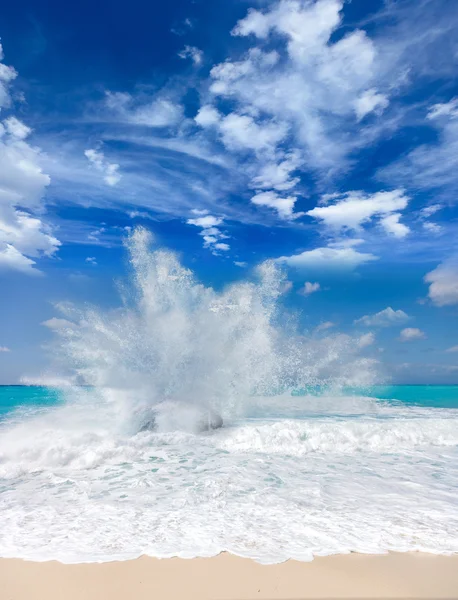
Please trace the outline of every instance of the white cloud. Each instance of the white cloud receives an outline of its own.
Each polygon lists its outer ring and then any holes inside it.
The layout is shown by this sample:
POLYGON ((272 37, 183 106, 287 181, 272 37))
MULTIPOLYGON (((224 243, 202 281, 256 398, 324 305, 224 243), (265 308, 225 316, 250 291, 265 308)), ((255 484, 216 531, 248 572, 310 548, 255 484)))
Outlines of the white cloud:
POLYGON ((258 123, 251 115, 232 113, 222 116, 217 109, 210 105, 205 105, 200 108, 195 118, 195 123, 204 128, 215 128, 224 146, 230 151, 247 152, 253 152, 258 156, 259 162, 256 173, 252 178, 251 186, 258 190, 257 194, 251 198, 251 202, 258 206, 266 206, 275 210, 281 219, 289 219, 296 218, 301 215, 293 213, 296 196, 290 196, 282 197, 276 192, 288 190, 298 183, 299 179, 290 177, 291 173, 298 167, 299 161, 297 152, 292 152, 277 162, 275 152, 277 145, 287 135, 287 126, 269 119, 258 123), (268 191, 261 191, 269 188, 274 188, 268 191))
POLYGON ((443 262, 437 268, 430 272, 424 277, 424 281, 429 284, 428 296, 435 305, 440 306, 448 306, 458 304, 458 259, 453 258, 443 262))
POLYGON ((181 106, 166 99, 157 99, 149 103, 137 108, 131 113, 129 121, 138 125, 143 125, 151 127, 166 127, 177 123, 181 120, 183 111, 181 106))
POLYGON ((203 52, 199 49, 197 47, 186 45, 183 50, 178 53, 178 56, 183 59, 190 58, 196 66, 201 65, 203 58, 203 52))
POLYGON ((84 153, 87 159, 93 164, 95 168, 103 174, 103 178, 106 184, 110 186, 114 186, 118 184, 121 179, 121 176, 119 172, 119 164, 107 162, 104 153, 95 149, 88 149, 84 151, 84 153))
POLYGON ((61 318, 52 317, 52 318, 41 323, 44 326, 52 330, 64 330, 75 326, 73 323, 65 319, 61 318))
POLYGON ((369 332, 365 334, 364 334, 359 338, 357 343, 360 348, 368 347, 368 346, 372 345, 375 341, 375 336, 373 332, 369 332))
POLYGON ((281 284, 279 288, 280 293, 282 294, 286 294, 290 292, 293 288, 293 284, 292 282, 288 280, 284 280, 281 284))
POLYGON ((5 353, 10 352, 10 349, 8 347, 4 346, 0 346, 0 354, 1 352, 5 353))
POLYGON ((421 218, 428 218, 434 214, 435 214, 444 208, 445 207, 441 204, 435 204, 424 207, 420 210, 420 214, 421 218))
MULTIPOLYGON (((28 274, 39 274, 35 259, 44 256, 53 256, 61 243, 52 235, 49 226, 41 219, 44 212, 43 196, 50 181, 49 176, 43 172, 41 167, 42 155, 40 149, 28 143, 27 139, 32 130, 13 115, 0 122, 0 270, 13 270, 28 274)), ((12 68, 0 63, 0 108, 10 106, 10 85, 17 73, 12 68)), ((3 60, 3 51, 0 45, 0 60, 3 60)))
POLYGON ((225 252, 231 249, 228 243, 220 241, 227 238, 230 237, 220 230, 219 226, 223 224, 223 218, 214 216, 210 214, 205 210, 193 209, 191 212, 196 216, 187 220, 187 224, 201 228, 203 230, 199 233, 203 237, 204 243, 204 247, 209 249, 214 255, 218 255, 220 251, 225 252))
POLYGON ((31 134, 32 130, 23 123, 13 116, 6 119, 3 123, 6 130, 12 137, 17 139, 22 140, 26 138, 31 134))
POLYGON ((377 257, 369 253, 358 252, 353 247, 330 247, 328 246, 306 251, 296 255, 279 257, 277 261, 298 269, 312 268, 318 270, 341 270, 352 271, 361 265, 378 259, 377 257))
POLYGON ((399 222, 401 217, 401 213, 394 213, 383 217, 380 221, 380 223, 387 233, 391 234, 395 237, 399 238, 403 238, 409 234, 410 230, 407 226, 399 222))
POLYGON ((458 98, 454 98, 447 103, 439 103, 432 106, 430 108, 427 115, 427 119, 431 120, 436 119, 443 117, 458 117, 458 98))
POLYGON ((375 217, 381 217, 381 224, 387 232, 402 238, 409 230, 406 226, 399 223, 400 214, 396 211, 406 208, 409 200, 402 190, 398 190, 379 192, 369 195, 359 191, 353 191, 331 198, 327 198, 328 202, 325 206, 317 206, 310 210, 306 214, 323 222, 324 225, 338 232, 342 230, 359 230, 363 224, 370 222, 375 217))
POLYGON ((442 232, 443 228, 443 227, 435 223, 429 222, 424 222, 423 224, 423 228, 427 231, 434 234, 438 234, 442 232))
POLYGON ((458 351, 458 345, 451 347, 446 350, 446 352, 451 353, 457 353, 458 351))
POLYGON ((429 124, 438 131, 438 140, 430 144, 425 144, 415 147, 410 153, 380 170, 378 174, 379 178, 390 183, 394 181, 400 184, 419 189, 446 189, 453 193, 458 192, 458 181, 455 174, 458 170, 458 112, 455 100, 450 103, 433 106, 427 116, 426 124, 429 124))
POLYGON ((443 230, 442 226, 428 220, 430 217, 443 209, 445 205, 439 204, 433 204, 422 208, 418 213, 418 220, 420 221, 423 228, 425 230, 429 233, 436 235, 440 234, 443 230))
POLYGON ((95 257, 87 257, 84 261, 94 266, 97 266, 97 261, 95 257))
POLYGON ((185 18, 180 25, 173 27, 172 27, 170 31, 174 34, 178 36, 182 36, 185 35, 186 31, 192 29, 193 29, 194 25, 191 19, 189 18, 185 18))
POLYGON ((372 315, 366 315, 354 321, 355 326, 356 325, 386 327, 396 325, 406 321, 410 318, 403 310, 393 310, 390 306, 385 309, 372 315))
POLYGON ((221 117, 219 111, 212 106, 208 105, 203 105, 199 110, 195 118, 196 123, 202 127, 208 127, 216 125, 220 121, 221 117))
POLYGON ((124 92, 113 92, 107 91, 105 98, 105 105, 111 111, 118 121, 155 128, 162 128, 176 125, 183 119, 183 107, 170 99, 161 97, 157 97, 146 102, 140 103, 133 97, 129 94, 124 92))
MULTIPOLYGON (((296 148, 303 154, 309 168, 340 169, 346 153, 363 142, 354 128, 355 104, 362 95, 373 89, 373 83, 377 53, 373 43, 362 30, 351 31, 333 43, 332 36, 341 23, 342 0, 322 0, 308 3, 291 0, 273 2, 265 11, 250 10, 245 18, 239 21, 233 31, 233 35, 258 37, 258 47, 252 47, 243 59, 237 62, 227 61, 213 68, 211 74, 214 81, 210 89, 216 95, 227 96, 239 103, 241 107, 249 107, 252 111, 288 124, 296 148), (262 51, 262 45, 268 45, 272 36, 278 35, 286 41, 286 60, 279 60, 279 53, 262 51), (354 130, 352 137, 347 134, 350 129, 354 130)), ((374 93, 373 110, 380 109, 388 101, 385 93, 374 93)))
POLYGON ((222 140, 224 144, 228 149, 235 150, 251 150, 256 152, 265 151, 270 152, 285 137, 287 130, 285 124, 278 124, 272 121, 268 122, 258 123, 250 116, 235 113, 231 113, 219 121, 219 128, 222 140))
POLYGON ((272 191, 268 191, 264 192, 260 192, 251 198, 252 203, 258 206, 265 206, 273 209, 277 211, 278 215, 281 219, 294 219, 304 214, 302 213, 294 213, 294 205, 297 200, 297 198, 293 196, 283 197, 272 191))
POLYGON ((305 296, 308 296, 319 291, 320 291, 321 287, 319 283, 317 282, 311 282, 307 281, 304 285, 299 291, 299 293, 305 296))
POLYGON ((378 93, 375 89, 371 89, 364 92, 355 102, 355 111, 359 122, 369 113, 374 112, 380 115, 389 104, 389 101, 386 95, 378 93))
POLYGON ((228 251, 230 248, 229 244, 225 243, 218 242, 213 244, 213 248, 217 250, 228 251))
POLYGON ((12 81, 17 77, 17 73, 13 67, 6 65, 2 62, 4 58, 4 54, 2 46, 0 42, 0 109, 10 106, 11 101, 9 87, 12 81))
POLYGON ((285 191, 295 187, 300 180, 299 177, 291 178, 291 173, 299 167, 300 163, 300 158, 297 152, 293 152, 278 163, 273 162, 269 162, 261 166, 257 175, 252 180, 252 187, 259 189, 273 188, 278 191, 285 191))
MULTIPOLYGON (((194 121, 204 129, 203 134, 213 141, 218 140, 233 154, 251 179, 250 187, 258 192, 288 192, 289 199, 298 196, 293 191, 300 181, 299 172, 312 172, 313 179, 330 177, 349 166, 350 153, 370 144, 396 124, 390 124, 385 127, 369 122, 363 128, 356 122, 370 113, 381 114, 388 106, 394 78, 399 77, 398 68, 388 74, 389 53, 380 53, 375 44, 364 31, 357 29, 340 30, 344 0, 320 0, 314 1, 281 0, 271 2, 260 10, 250 9, 245 17, 236 24, 232 35, 248 38, 249 49, 237 60, 229 58, 211 68, 208 93, 204 94, 201 108, 194 121), (270 50, 274 41, 279 50, 270 50)), ((393 218, 384 222, 386 231, 401 238, 408 230, 393 218)), ((385 217, 395 211, 382 210, 369 216, 385 217)))
POLYGON ((9 244, 4 245, 0 250, 0 272, 3 270, 9 270, 21 272, 30 275, 41 275, 41 271, 33 267, 37 264, 31 259, 24 255, 13 246, 9 244))
POLYGON ((239 266, 237 267, 243 268, 247 267, 247 263, 244 261, 234 261, 234 265, 239 266))
POLYGON ((425 339, 426 337, 425 333, 421 330, 417 328, 406 328, 401 331, 399 339, 400 341, 404 342, 421 339, 425 339))
POLYGON ((315 328, 315 331, 318 332, 327 330, 335 326, 335 324, 334 323, 330 321, 327 321, 322 323, 315 328))
MULTIPOLYGON (((188 219, 186 223, 205 229, 213 228, 221 224, 224 220, 220 217, 216 217, 208 214, 203 215, 205 216, 200 216, 196 218, 188 219)), ((198 215, 202 213, 202 211, 198 211, 198 215)))

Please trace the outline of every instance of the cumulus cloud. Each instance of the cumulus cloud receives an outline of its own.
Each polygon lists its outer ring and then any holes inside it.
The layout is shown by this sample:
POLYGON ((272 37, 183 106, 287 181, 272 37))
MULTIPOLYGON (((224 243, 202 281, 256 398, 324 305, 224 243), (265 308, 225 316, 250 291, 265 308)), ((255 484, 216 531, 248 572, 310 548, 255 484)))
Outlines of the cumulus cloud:
POLYGON ((206 210, 193 209, 191 212, 196 216, 187 220, 187 224, 201 228, 200 234, 203 238, 203 242, 204 247, 209 249, 215 255, 230 250, 230 245, 222 240, 227 239, 229 236, 222 232, 219 226, 223 224, 223 218, 214 216, 212 215, 206 210))
POLYGON ((4 120, 3 123, 5 129, 14 139, 19 140, 23 140, 31 134, 32 130, 27 126, 15 117, 13 116, 4 120))
POLYGON ((321 287, 319 283, 317 282, 312 282, 306 281, 304 285, 299 291, 299 293, 305 296, 308 296, 319 291, 320 291, 321 287))
POLYGON ((259 123, 251 116, 232 112, 219 121, 219 129, 223 143, 229 150, 251 150, 257 152, 263 151, 268 152, 285 137, 287 131, 285 125, 270 121, 259 123))
POLYGON ((358 191, 353 191, 340 195, 333 195, 332 199, 325 197, 326 204, 318 206, 308 211, 307 215, 319 220, 327 227, 337 232, 344 230, 359 230, 363 224, 368 223, 374 218, 380 218, 380 225, 389 233, 397 237, 403 237, 409 232, 409 228, 399 222, 400 216, 399 210, 406 208, 409 200, 402 190, 398 190, 379 192, 371 195, 358 191))
POLYGON ((421 330, 417 328, 406 328, 401 331, 399 339, 402 342, 413 341, 411 340, 425 339, 426 337, 425 333, 421 330))
POLYGON ((389 215, 384 217, 380 221, 381 226, 385 229, 386 232, 398 238, 403 238, 410 233, 410 229, 404 224, 400 223, 401 213, 393 213, 389 215))
POLYGON ((36 263, 35 261, 25 256, 13 246, 9 244, 5 244, 1 250, 0 248, 0 272, 3 270, 18 271, 30 275, 41 275, 42 273, 38 269, 34 268, 36 263))
POLYGON ((86 157, 93 165, 97 170, 103 174, 103 178, 106 184, 110 186, 114 186, 118 184, 121 179, 121 176, 119 172, 119 164, 111 163, 107 161, 103 152, 95 149, 88 149, 84 151, 86 157))
POLYGON ((457 353, 458 351, 458 345, 451 347, 446 350, 446 352, 451 353, 457 353))
MULTIPOLYGON (((45 256, 51 257, 58 249, 60 242, 52 235, 50 227, 43 221, 44 206, 43 197, 50 182, 49 176, 43 172, 41 165, 42 157, 40 149, 27 142, 32 130, 13 115, 0 122, 0 270, 12 270, 32 275, 41 273, 36 267, 36 259, 45 256)), ((10 106, 10 85, 16 76, 15 70, 0 62, 0 108, 10 106)), ((3 52, 0 45, 0 61, 3 57, 3 52)))
POLYGON ((429 284, 428 296, 433 303, 439 307, 454 305, 458 304, 458 259, 452 258, 440 264, 437 268, 430 272, 424 277, 424 281, 429 284))
POLYGON ((196 47, 187 45, 178 54, 179 58, 185 59, 190 58, 196 66, 201 65, 203 58, 203 52, 196 47))
POLYGON ((373 254, 360 252, 351 247, 332 247, 328 246, 305 251, 299 254, 290 256, 284 256, 277 259, 277 261, 298 269, 312 268, 318 270, 341 270, 352 271, 359 266, 378 259, 373 254))
POLYGON ((210 89, 215 95, 228 97, 265 115, 287 122, 291 127, 296 145, 306 155, 309 165, 318 168, 335 167, 350 149, 352 145, 345 133, 354 122, 355 109, 361 114, 379 109, 388 102, 387 96, 374 90, 373 79, 377 53, 374 44, 362 30, 353 30, 334 42, 331 37, 341 24, 342 0, 320 0, 308 3, 290 0, 272 3, 266 10, 250 10, 245 18, 239 21, 233 31, 233 35, 258 39, 258 46, 251 48, 243 60, 236 62, 227 61, 213 68, 211 75, 214 81, 210 89), (272 37, 278 35, 286 42, 286 61, 280 61, 278 53, 261 50, 263 43, 267 45, 272 37))
POLYGON ((4 346, 0 346, 0 353, 5 353, 10 352, 10 349, 8 347, 4 346))
POLYGON ((277 211, 278 215, 281 219, 294 219, 303 215, 303 213, 294 213, 294 206, 297 199, 295 196, 289 196, 283 197, 272 191, 268 191, 264 192, 260 192, 251 198, 252 203, 258 206, 265 206, 273 209, 277 211))
POLYGON ((389 105, 389 101, 386 95, 377 93, 376 89, 371 89, 364 92, 360 97, 355 100, 355 111, 359 122, 367 115, 373 112, 381 114, 385 108, 389 105))
POLYGON ((367 347, 371 345, 375 342, 375 336, 373 332, 368 332, 360 337, 357 342, 358 346, 361 348, 367 347))
POLYGON ((217 109, 210 105, 203 105, 199 110, 195 118, 197 124, 204 128, 213 126, 217 124, 221 119, 221 115, 217 109))
POLYGON ((390 307, 387 308, 372 315, 366 315, 354 321, 355 325, 373 326, 380 327, 386 327, 396 325, 406 321, 410 318, 403 310, 394 310, 390 307))
POLYGON ((300 166, 300 159, 297 152, 292 152, 278 163, 270 162, 260 166, 258 174, 252 178, 252 187, 259 189, 271 188, 278 191, 286 191, 296 186, 300 180, 298 177, 292 177, 291 174, 300 166))
MULTIPOLYGON (((261 9, 251 9, 234 27, 232 35, 248 39, 249 49, 236 60, 228 59, 214 66, 210 73, 209 91, 194 121, 222 142, 228 151, 243 155, 244 168, 251 178, 250 185, 256 192, 255 198, 272 200, 277 196, 258 196, 263 193, 273 194, 288 191, 287 199, 298 197, 292 190, 300 183, 299 172, 307 171, 326 178, 348 166, 348 157, 351 152, 373 142, 383 131, 371 122, 361 128, 357 123, 369 114, 379 115, 388 107, 390 90, 388 83, 377 77, 380 58, 375 44, 362 29, 348 29, 339 36, 334 35, 342 23, 343 0, 319 0, 312 2, 293 0, 278 0, 261 9), (244 155, 250 152, 255 155, 252 159, 244 155), (278 50, 271 50, 274 40, 278 50)), ((394 217, 381 224, 393 235, 404 236, 407 229, 394 217)), ((380 218, 389 215, 390 211, 380 211, 380 218)))

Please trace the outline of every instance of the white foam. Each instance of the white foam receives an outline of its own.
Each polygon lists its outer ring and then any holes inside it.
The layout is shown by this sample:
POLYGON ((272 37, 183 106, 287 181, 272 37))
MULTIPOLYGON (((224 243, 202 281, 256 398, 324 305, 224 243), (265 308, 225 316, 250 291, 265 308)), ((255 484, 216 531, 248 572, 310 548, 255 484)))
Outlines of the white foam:
POLYGON ((24 424, 2 435, 0 443, 0 520, 0 554, 37 560, 56 559, 66 562, 121 560, 145 554, 156 556, 211 556, 225 550, 264 562, 276 562, 291 558, 310 560, 313 556, 336 553, 420 550, 437 553, 458 552, 458 505, 454 491, 458 483, 458 416, 455 411, 399 409, 396 419, 392 408, 391 417, 322 417, 298 420, 236 422, 226 429, 198 435, 183 432, 151 433, 113 436, 112 432, 45 429, 24 441, 24 424))
POLYGON ((272 396, 273 392, 321 383, 339 386, 371 383, 375 362, 359 355, 359 345, 344 335, 306 338, 290 323, 294 320, 279 314, 278 300, 283 288, 281 274, 273 263, 262 264, 254 281, 243 281, 218 292, 200 285, 171 252, 149 252, 147 234, 138 230, 129 244, 134 286, 123 289, 124 305, 113 311, 62 306, 68 325, 58 331, 56 378, 67 372, 70 380, 95 387, 66 390, 67 403, 55 409, 16 413, 0 426, 0 555, 69 562, 120 560, 147 554, 155 556, 211 556, 225 550, 267 563, 293 558, 309 561, 313 556, 334 553, 421 550, 438 553, 458 552, 458 414, 451 410, 405 408, 367 398, 354 398, 335 393, 322 397, 272 396), (202 415, 209 407, 224 417, 226 428, 201 434, 193 433, 202 415), (165 408, 158 417, 158 432, 138 432, 158 406, 165 408))

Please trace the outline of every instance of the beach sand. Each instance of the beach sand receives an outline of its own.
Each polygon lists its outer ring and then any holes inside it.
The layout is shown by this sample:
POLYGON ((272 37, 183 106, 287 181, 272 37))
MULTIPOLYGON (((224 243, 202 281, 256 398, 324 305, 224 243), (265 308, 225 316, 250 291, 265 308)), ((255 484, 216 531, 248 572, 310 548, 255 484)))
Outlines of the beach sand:
POLYGON ((209 559, 158 559, 143 557, 136 560, 98 564, 65 565, 57 562, 38 563, 12 559, 0 559, 0 600, 173 600, 224 600, 323 598, 458 598, 458 556, 438 556, 414 553, 375 556, 355 554, 318 558, 309 563, 290 561, 282 564, 265 566, 250 560, 225 554, 209 559))

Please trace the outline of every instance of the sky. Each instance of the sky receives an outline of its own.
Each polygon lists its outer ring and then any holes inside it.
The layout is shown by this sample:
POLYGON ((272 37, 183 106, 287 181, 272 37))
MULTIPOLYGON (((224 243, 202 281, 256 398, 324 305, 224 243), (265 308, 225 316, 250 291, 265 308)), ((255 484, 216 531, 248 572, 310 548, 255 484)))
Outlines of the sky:
POLYGON ((204 283, 217 288, 250 276, 254 265, 272 258, 289 274, 283 302, 301 312, 301 327, 315 335, 352 335, 358 340, 363 353, 379 362, 384 377, 394 383, 458 383, 458 4, 445 0, 178 0, 166 4, 141 1, 100 3, 24 2, 4 4, 0 15, 0 384, 19 383, 46 371, 56 302, 67 301, 117 306, 116 282, 126 276, 124 240, 134 226, 149 228, 159 244, 174 250, 204 283))

